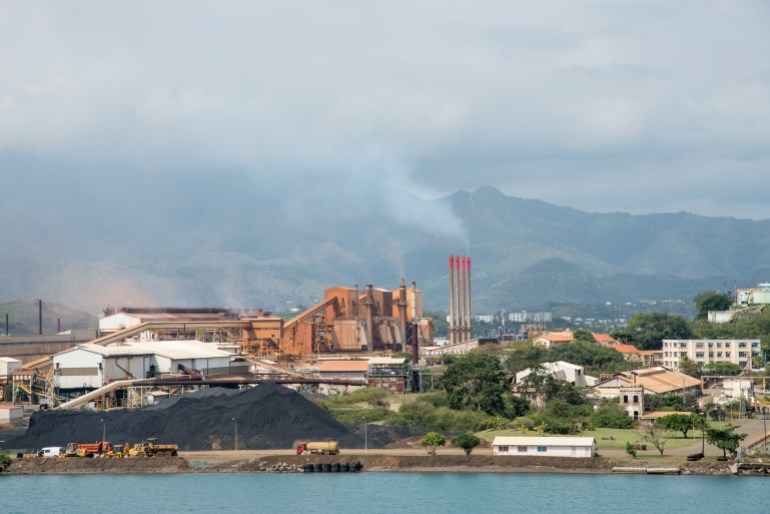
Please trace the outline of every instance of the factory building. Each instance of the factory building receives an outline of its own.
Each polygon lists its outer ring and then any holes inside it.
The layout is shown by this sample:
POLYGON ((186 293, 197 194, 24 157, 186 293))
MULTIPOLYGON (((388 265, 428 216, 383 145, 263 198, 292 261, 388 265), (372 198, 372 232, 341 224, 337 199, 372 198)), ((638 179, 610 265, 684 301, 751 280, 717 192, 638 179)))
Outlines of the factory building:
POLYGON ((412 344, 413 334, 417 334, 415 344, 419 346, 432 344, 434 333, 432 321, 423 317, 423 307, 422 291, 417 289, 415 283, 407 289, 402 278, 400 288, 393 290, 377 288, 370 284, 360 291, 357 287, 336 286, 325 290, 324 300, 282 324, 280 342, 271 341, 279 353, 301 355, 324 353, 403 351, 412 344))
POLYGON ((83 344, 54 356, 53 361, 54 374, 56 387, 61 390, 95 389, 117 380, 156 378, 165 375, 200 373, 203 377, 226 375, 248 371, 248 365, 239 363, 234 366, 231 360, 232 354, 218 349, 212 344, 195 341, 164 341, 152 343, 129 342, 119 346, 103 346, 92 344, 83 344))

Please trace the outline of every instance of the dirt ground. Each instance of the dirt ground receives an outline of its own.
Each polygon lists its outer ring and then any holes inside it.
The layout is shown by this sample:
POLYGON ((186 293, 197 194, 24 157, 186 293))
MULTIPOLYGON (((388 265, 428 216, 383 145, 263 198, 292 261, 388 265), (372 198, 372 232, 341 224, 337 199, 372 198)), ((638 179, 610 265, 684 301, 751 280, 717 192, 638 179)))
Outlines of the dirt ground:
POLYGON ((386 450, 356 450, 346 451, 336 456, 297 456, 292 450, 252 451, 225 451, 181 452, 180 457, 172 458, 98 459, 73 458, 65 459, 15 459, 7 473, 16 475, 33 474, 151 473, 249 473, 280 464, 299 466, 324 463, 362 463, 364 471, 387 472, 474 472, 612 473, 613 466, 641 467, 668 467, 679 468, 683 474, 721 475, 730 473, 726 463, 709 458, 696 462, 683 462, 674 458, 654 461, 609 459, 600 457, 584 459, 522 456, 495 456, 487 449, 480 449, 469 456, 456 449, 440 449, 437 456, 427 456, 424 450, 402 449, 386 450))

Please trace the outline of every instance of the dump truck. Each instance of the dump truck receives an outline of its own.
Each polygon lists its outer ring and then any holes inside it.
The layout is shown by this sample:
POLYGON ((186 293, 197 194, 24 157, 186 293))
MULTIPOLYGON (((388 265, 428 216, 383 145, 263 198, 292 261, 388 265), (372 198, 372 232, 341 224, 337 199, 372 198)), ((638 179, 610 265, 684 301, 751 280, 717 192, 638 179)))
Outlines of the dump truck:
POLYGON ((124 448, 124 454, 130 457, 157 457, 155 456, 166 457, 177 456, 179 448, 177 444, 156 444, 156 438, 148 438, 128 449, 127 452, 124 448))
POLYGON ((63 453, 58 454, 62 458, 75 457, 83 457, 90 458, 103 455, 113 451, 113 447, 111 443, 106 441, 80 444, 76 443, 68 443, 63 453))
POLYGON ((296 455, 309 454, 336 455, 339 453, 339 446, 337 441, 307 441, 299 444, 296 450, 296 455))

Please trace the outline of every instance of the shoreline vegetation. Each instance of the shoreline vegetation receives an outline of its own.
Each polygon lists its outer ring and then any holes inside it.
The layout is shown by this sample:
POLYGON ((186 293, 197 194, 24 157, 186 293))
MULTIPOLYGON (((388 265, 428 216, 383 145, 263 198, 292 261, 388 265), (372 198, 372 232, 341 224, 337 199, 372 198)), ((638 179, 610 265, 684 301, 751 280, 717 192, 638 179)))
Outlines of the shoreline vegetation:
POLYGON ((184 473, 248 473, 275 472, 284 465, 288 468, 296 468, 308 464, 361 462, 364 472, 412 472, 529 473, 611 474, 614 468, 639 468, 679 470, 681 475, 731 475, 729 464, 709 457, 697 462, 688 462, 681 458, 655 459, 647 460, 613 459, 604 457, 582 458, 496 456, 489 454, 455 455, 411 455, 382 453, 372 454, 352 450, 336 456, 300 456, 288 454, 265 454, 258 451, 218 452, 181 452, 180 457, 141 459, 89 459, 81 458, 55 459, 15 459, 3 475, 84 474, 161 474, 184 473))

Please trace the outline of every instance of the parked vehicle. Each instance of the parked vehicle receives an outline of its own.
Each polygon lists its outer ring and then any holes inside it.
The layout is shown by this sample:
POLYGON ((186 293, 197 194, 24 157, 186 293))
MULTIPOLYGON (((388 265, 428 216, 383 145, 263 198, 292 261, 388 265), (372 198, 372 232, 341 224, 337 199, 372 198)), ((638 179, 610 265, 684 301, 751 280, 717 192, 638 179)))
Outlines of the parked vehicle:
POLYGON ((309 441, 301 443, 296 450, 296 455, 307 454, 336 455, 339 453, 339 446, 337 441, 309 441))
POLYGON ((64 448, 60 447, 46 447, 41 449, 38 453, 38 457, 44 458, 48 458, 57 457, 64 452, 64 448))
POLYGON ((109 452, 113 452, 113 447, 111 443, 106 441, 101 442, 80 444, 76 443, 68 443, 64 452, 58 456, 64 458, 69 457, 84 457, 89 458, 96 457, 100 457, 109 452))

